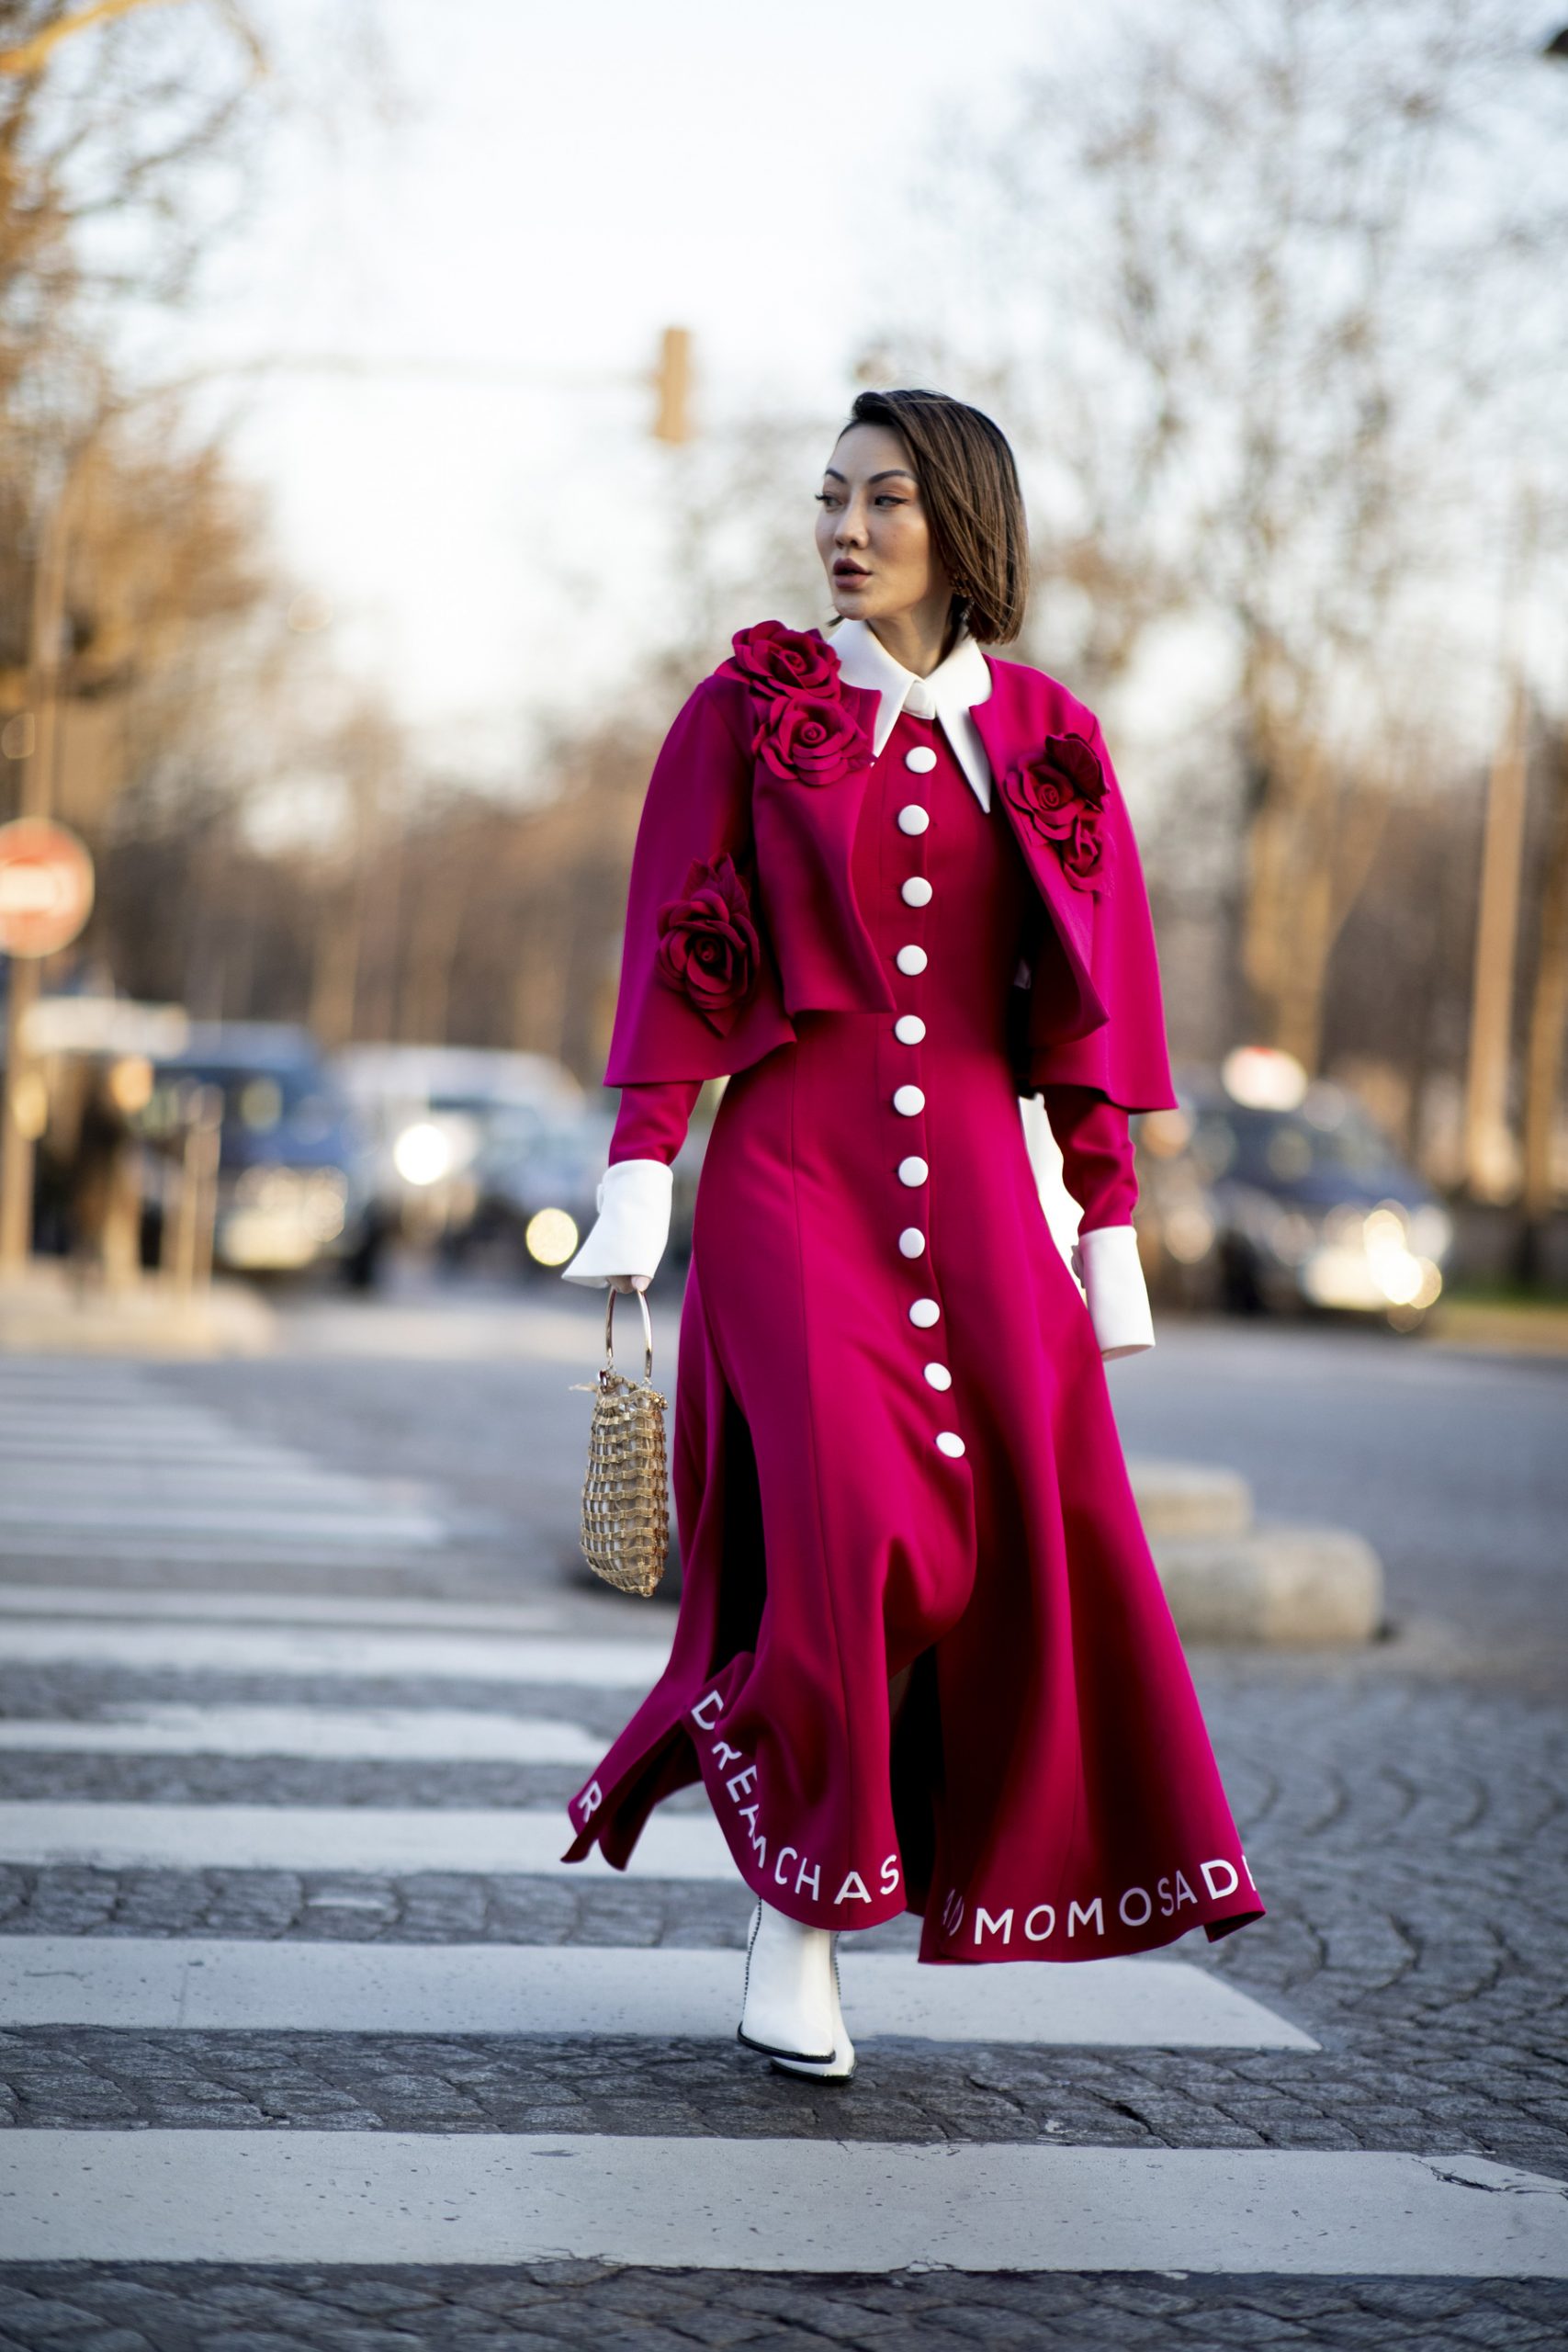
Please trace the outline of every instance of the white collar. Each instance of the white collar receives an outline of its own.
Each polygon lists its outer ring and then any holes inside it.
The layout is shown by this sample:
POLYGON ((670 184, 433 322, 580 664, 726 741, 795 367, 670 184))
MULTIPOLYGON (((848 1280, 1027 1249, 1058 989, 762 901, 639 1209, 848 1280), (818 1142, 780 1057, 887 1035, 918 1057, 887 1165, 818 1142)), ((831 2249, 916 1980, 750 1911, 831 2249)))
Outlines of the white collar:
POLYGON ((842 682, 852 686, 874 690, 881 696, 874 732, 874 756, 880 754, 902 713, 939 721, 983 810, 989 810, 992 779, 988 758, 970 714, 972 707, 989 698, 992 684, 990 671, 976 639, 965 632, 936 669, 924 679, 907 670, 892 657, 865 621, 845 617, 827 636, 838 657, 842 682))

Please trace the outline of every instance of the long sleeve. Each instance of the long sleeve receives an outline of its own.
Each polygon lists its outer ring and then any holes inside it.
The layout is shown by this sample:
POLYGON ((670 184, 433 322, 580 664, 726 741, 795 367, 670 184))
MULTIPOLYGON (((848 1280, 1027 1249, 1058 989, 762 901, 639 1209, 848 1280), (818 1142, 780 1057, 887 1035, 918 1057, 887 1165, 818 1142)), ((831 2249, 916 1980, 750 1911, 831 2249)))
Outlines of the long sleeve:
POLYGON ((1082 1211, 1078 1233, 1131 1223, 1137 1193, 1127 1113, 1091 1087, 1052 1083, 1041 1091, 1052 1132, 1063 1156, 1065 1183, 1082 1211))
POLYGON ((1093 1027, 1082 1026, 1083 988, 1056 922, 1043 925, 1028 1006, 1019 1090, 1023 1095, 1059 1088, 1091 1089, 1129 1113, 1174 1108, 1177 1102, 1169 1068, 1156 950, 1146 889, 1131 820, 1099 723, 1078 705, 1076 720, 1103 773, 1106 880, 1096 895, 1062 892, 1088 927, 1090 991, 1104 1012, 1093 1027))
POLYGON ((562 1279, 586 1286, 602 1286, 616 1274, 642 1275, 651 1282, 668 1245, 672 1193, 671 1164, 683 1143, 703 1080, 695 1078, 623 1086, 605 1173, 596 1191, 597 1217, 577 1255, 562 1271, 562 1279))
POLYGON ((610 1164, 637 1159, 672 1163, 684 1141, 704 1080, 693 1079, 624 1085, 607 1157, 610 1164))
POLYGON ((1082 1211, 1072 1268, 1082 1283, 1101 1355, 1108 1360, 1145 1351, 1155 1343, 1151 1311, 1132 1221, 1137 1191, 1127 1113, 1091 1087, 1051 1083, 1042 1090, 1049 1123, 1062 1153, 1064 1182, 1082 1211))
POLYGON ((656 761, 634 842, 616 1007, 605 1077, 623 1090, 607 1168, 597 1190, 598 1218, 561 1279, 600 1286, 618 1273, 651 1278, 667 1246, 672 1193, 671 1168, 704 1080, 735 1072, 795 1036, 781 1001, 773 953, 755 893, 747 695, 734 681, 713 677, 698 687, 679 714, 656 761))

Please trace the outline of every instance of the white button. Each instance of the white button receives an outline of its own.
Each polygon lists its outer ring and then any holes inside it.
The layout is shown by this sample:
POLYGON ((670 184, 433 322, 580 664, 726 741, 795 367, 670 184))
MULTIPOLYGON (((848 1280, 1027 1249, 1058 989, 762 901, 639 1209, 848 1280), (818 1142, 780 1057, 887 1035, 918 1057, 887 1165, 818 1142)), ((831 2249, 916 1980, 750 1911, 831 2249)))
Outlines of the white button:
POLYGON ((933 894, 932 884, 923 876, 909 876, 901 885, 900 895, 905 903, 913 907, 922 907, 930 903, 933 894))
POLYGON ((944 1454, 955 1458, 962 1456, 965 1451, 964 1442, 957 1432, 942 1430, 936 1433, 936 1444, 944 1454))
POLYGON ((906 1083, 895 1090, 892 1099, 894 1108, 901 1116, 916 1116, 925 1108, 926 1097, 920 1087, 906 1083))
POLYGON ((899 828, 906 835, 920 835, 926 831, 931 821, 929 812, 919 805, 909 804, 900 808, 897 814, 897 821, 899 828))
POLYGON ((908 1309, 908 1319, 919 1329, 928 1329, 933 1326, 940 1320, 941 1307, 935 1300, 928 1298, 919 1298, 912 1302, 908 1309))
POLYGON ((941 1391, 946 1391, 952 1387, 952 1373, 943 1363, 932 1363, 923 1366, 924 1379, 934 1388, 941 1391))
POLYGON ((927 952, 918 944, 907 944, 899 948, 895 957, 896 966, 904 974, 913 976, 923 972, 929 962, 927 952))
POLYGON ((908 769, 917 774, 926 774, 934 769, 937 763, 937 758, 934 749, 921 745, 911 749, 905 754, 905 764, 908 769))
POLYGON ((898 1236, 898 1246, 901 1253, 907 1258, 915 1258, 923 1254, 926 1245, 925 1234, 919 1228, 911 1227, 903 1229, 898 1236))
POLYGON ((906 1186, 913 1187, 923 1184, 929 1177, 929 1166, 925 1159, 918 1156, 909 1156, 900 1160, 897 1171, 900 1182, 906 1186))
POLYGON ((926 1035, 926 1023, 921 1017, 914 1014, 906 1014, 898 1017, 894 1025, 894 1035, 900 1043, 910 1046, 919 1043, 926 1035))

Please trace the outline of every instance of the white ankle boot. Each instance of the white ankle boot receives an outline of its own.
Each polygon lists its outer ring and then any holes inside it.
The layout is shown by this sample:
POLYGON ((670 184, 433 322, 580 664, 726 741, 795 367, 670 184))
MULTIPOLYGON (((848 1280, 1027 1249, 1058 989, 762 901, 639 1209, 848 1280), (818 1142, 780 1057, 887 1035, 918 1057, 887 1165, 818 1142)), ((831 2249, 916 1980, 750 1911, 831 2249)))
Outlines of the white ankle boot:
POLYGON ((737 2035, 743 2044, 769 2057, 781 2071, 828 2081, 847 2081, 855 2070, 855 2054, 841 2016, 835 1933, 805 1926, 760 1901, 749 1938, 743 2010, 737 2035))

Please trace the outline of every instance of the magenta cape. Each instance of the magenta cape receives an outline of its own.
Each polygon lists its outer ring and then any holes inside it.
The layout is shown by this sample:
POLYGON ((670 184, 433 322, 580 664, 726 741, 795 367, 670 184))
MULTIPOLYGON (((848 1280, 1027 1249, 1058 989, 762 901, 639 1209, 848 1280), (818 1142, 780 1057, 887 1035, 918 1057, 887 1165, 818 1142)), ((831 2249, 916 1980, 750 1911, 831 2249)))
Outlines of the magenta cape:
MULTIPOLYGON (((795 1037, 797 1018, 811 1012, 887 1012, 894 1004, 892 976, 877 950, 853 884, 852 850, 874 764, 868 757, 877 696, 868 689, 840 689, 864 730, 866 761, 829 786, 784 781, 751 755, 754 702, 727 665, 696 687, 666 739, 649 786, 634 854, 619 996, 605 1073, 606 1085, 731 1075, 795 1037), (690 865, 728 855, 755 877, 755 898, 765 923, 763 964, 750 1001, 719 1029, 661 979, 656 958, 659 910, 682 896, 690 865)), ((1097 719, 1060 684, 1034 669, 988 659, 993 694, 973 711, 997 781, 993 808, 1011 831, 1050 922, 1042 930, 1027 1031, 1014 1071, 1025 1094, 1051 1082, 1092 1086, 1130 1112, 1174 1105, 1152 923, 1132 828, 1097 719), (1087 739, 1107 779, 1108 886, 1096 895, 1068 886, 1055 845, 1021 815, 1005 783, 1053 735, 1087 739)))
POLYGON ((919 1912, 924 1961, 1081 1960, 1151 1949, 1199 1925, 1217 1936, 1262 1913, 1133 1499, 1089 1315, 1043 1221, 1017 1111, 1020 1088, 1064 1078, 1136 1108, 1171 1101, 1149 916, 1132 834, 1093 718, 1048 678, 997 662, 991 700, 976 710, 998 785, 983 813, 939 729, 905 717, 872 763, 870 695, 852 698, 864 743, 852 768, 820 784, 774 776, 752 759, 755 697, 724 672, 693 695, 659 761, 637 847, 611 1080, 644 1085, 729 1071, 702 1172, 682 1318, 671 1465, 685 1582, 669 1668, 570 1806, 573 1860, 593 1847, 624 1867, 655 1804, 701 1776, 742 1879, 797 1919, 841 1929, 919 1912), (1095 888, 1072 884, 1057 844, 1006 781, 1050 736, 1090 744, 1107 782, 1095 888))

